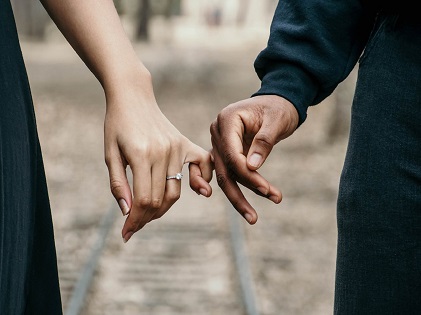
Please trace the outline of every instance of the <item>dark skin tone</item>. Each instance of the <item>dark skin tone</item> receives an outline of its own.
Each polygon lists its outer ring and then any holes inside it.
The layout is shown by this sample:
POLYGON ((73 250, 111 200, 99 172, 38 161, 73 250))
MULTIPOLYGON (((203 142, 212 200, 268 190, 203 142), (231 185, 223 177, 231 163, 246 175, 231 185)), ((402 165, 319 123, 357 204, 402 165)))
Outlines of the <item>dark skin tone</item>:
POLYGON ((189 163, 190 186, 196 192, 206 197, 211 196, 212 190, 209 184, 214 166, 219 185, 233 206, 253 225, 257 220, 257 213, 245 198, 237 184, 242 185, 276 203, 281 202, 282 193, 257 172, 276 143, 292 134, 298 123, 298 114, 290 102, 278 96, 259 96, 232 104, 223 109, 211 127, 213 162, 210 154, 187 139, 170 123, 159 109, 154 96, 150 74, 138 58, 122 26, 112 0, 95 2, 79 0, 69 1, 42 0, 42 3, 65 37, 102 85, 106 98, 106 114, 104 126, 104 143, 105 159, 109 172, 111 190, 124 215, 128 215, 122 230, 123 241, 128 241, 132 235, 151 221, 164 215, 180 196, 181 184, 176 180, 166 180, 166 176, 180 172, 184 164, 189 163), (131 168, 133 175, 133 188, 129 185, 126 174, 127 165, 131 168))
POLYGON ((246 220, 250 224, 256 223, 258 216, 256 211, 241 192, 239 184, 268 199, 275 203, 281 203, 282 195, 280 191, 263 177, 258 171, 269 155, 274 145, 291 135, 297 129, 299 118, 298 114, 293 104, 284 98, 274 95, 263 95, 254 97, 229 105, 220 112, 217 118, 212 124, 210 129, 213 147, 212 154, 218 184, 228 199, 234 207, 246 220))

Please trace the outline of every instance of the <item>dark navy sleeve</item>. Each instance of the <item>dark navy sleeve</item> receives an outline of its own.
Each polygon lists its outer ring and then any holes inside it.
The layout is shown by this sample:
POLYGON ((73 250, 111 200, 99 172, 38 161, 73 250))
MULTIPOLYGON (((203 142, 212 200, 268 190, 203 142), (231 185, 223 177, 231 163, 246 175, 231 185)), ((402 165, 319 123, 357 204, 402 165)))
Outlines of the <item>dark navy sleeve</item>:
POLYGON ((280 0, 277 7, 272 23, 267 47, 259 54, 254 64, 255 69, 262 82, 260 90, 252 95, 278 95, 284 97, 294 104, 300 116, 300 124, 306 119, 308 107, 319 103, 333 92, 337 85, 347 77, 356 64, 366 44, 374 22, 374 15, 372 11, 366 10, 359 0, 280 0))

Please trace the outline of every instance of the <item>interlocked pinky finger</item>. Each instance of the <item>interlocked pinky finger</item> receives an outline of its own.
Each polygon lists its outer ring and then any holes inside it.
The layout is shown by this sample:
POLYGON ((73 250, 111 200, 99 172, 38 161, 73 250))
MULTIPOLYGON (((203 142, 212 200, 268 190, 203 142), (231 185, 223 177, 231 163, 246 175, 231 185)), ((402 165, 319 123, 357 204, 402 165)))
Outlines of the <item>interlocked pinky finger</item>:
POLYGON ((189 177, 190 185, 191 189, 197 193, 206 197, 209 197, 212 193, 212 189, 208 182, 202 177, 202 173, 200 168, 199 165, 193 163, 189 163, 189 177))

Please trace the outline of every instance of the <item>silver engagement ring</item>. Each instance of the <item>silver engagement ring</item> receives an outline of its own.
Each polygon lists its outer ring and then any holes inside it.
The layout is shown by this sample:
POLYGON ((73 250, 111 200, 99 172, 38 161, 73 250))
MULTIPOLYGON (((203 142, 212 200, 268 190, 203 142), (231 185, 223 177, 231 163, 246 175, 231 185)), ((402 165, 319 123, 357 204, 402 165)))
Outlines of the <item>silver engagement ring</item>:
POLYGON ((171 176, 167 176, 166 178, 167 180, 171 179, 175 179, 180 180, 182 179, 183 175, 182 173, 178 173, 175 175, 171 176))

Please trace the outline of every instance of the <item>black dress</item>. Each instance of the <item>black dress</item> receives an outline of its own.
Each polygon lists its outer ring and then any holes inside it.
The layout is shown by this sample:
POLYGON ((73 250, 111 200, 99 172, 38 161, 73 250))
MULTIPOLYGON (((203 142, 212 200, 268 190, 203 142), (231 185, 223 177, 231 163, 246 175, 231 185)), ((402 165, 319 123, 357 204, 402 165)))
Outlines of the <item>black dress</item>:
POLYGON ((32 99, 10 2, 10 0, 0 0, 0 315, 9 315, 33 314, 38 315, 58 315, 62 314, 52 220, 41 152, 37 132, 32 99))

